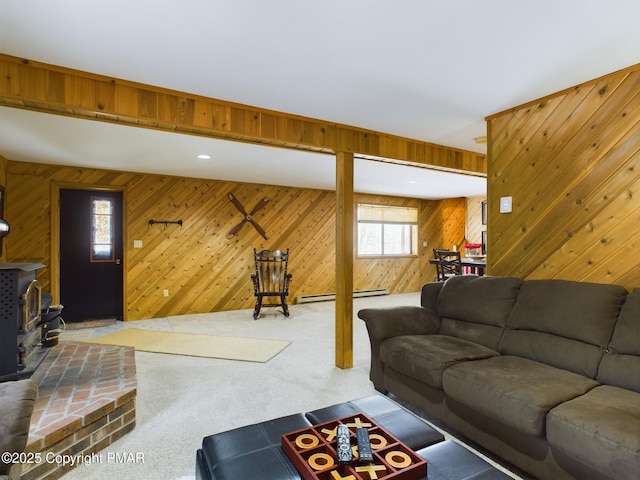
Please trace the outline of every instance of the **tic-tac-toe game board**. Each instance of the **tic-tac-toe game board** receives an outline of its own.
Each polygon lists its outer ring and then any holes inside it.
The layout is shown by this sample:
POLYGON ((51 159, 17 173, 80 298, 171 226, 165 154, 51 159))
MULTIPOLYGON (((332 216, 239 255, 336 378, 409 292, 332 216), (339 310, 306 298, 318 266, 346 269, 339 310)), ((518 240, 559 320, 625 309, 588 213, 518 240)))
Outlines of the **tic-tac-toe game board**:
POLYGON ((296 467, 305 480, 419 480, 427 475, 427 462, 365 415, 360 413, 282 435, 281 445, 289 458, 296 467), (367 433, 371 452, 371 460, 365 461, 359 456, 357 434, 358 429, 363 429, 367 433), (338 425, 346 425, 349 432, 348 443, 351 449, 351 454, 344 455, 346 435, 339 435, 338 425), (337 455, 340 449, 342 455, 337 455))

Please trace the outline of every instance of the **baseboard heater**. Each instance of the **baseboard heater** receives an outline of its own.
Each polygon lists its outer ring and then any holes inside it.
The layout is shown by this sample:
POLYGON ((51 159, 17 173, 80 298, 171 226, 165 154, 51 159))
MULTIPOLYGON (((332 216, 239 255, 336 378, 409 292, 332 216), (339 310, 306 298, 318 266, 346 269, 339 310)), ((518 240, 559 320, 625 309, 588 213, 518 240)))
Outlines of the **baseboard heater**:
MULTIPOLYGON (((328 301, 332 301, 336 299, 336 293, 327 293, 325 294, 302 295, 295 298, 295 303, 298 304, 315 302, 328 301)), ((377 289, 356 291, 353 292, 353 298, 387 295, 390 293, 388 288, 377 289)))

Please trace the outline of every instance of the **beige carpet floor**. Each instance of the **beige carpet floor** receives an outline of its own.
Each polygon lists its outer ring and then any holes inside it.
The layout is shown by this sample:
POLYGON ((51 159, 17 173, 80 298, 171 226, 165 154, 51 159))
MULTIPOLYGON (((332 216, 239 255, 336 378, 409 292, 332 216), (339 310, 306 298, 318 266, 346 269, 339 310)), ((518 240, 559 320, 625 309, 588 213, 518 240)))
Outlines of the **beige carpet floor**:
POLYGON ((205 436, 246 425, 300 412, 310 411, 337 403, 377 394, 369 379, 370 347, 364 323, 356 317, 356 312, 362 308, 420 305, 420 293, 354 299, 353 339, 354 343, 354 367, 346 370, 335 367, 335 301, 290 306, 291 317, 286 318, 274 308, 258 320, 252 320, 253 309, 178 316, 120 323, 112 326, 63 332, 61 340, 83 341, 92 340, 109 333, 132 328, 161 331, 187 332, 196 334, 291 340, 292 344, 267 363, 247 362, 177 355, 163 355, 140 351, 135 352, 138 386, 136 405, 136 427, 102 452, 144 454, 144 462, 80 465, 63 476, 64 480, 98 480, 113 479, 144 480, 152 479, 175 480, 195 480, 195 454, 205 436))
POLYGON ((127 346, 133 347, 139 351, 211 358, 266 363, 290 345, 291 341, 279 340, 271 340, 243 337, 236 337, 177 332, 168 332, 131 328, 111 333, 88 341, 92 343, 127 346))

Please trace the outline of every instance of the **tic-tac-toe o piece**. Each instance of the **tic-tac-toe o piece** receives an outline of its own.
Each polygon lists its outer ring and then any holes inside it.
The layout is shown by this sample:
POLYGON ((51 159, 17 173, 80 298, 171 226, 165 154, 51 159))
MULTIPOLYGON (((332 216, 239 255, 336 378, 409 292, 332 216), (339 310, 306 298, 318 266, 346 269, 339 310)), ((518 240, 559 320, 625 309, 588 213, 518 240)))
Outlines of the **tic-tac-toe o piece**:
POLYGON ((329 455, 325 453, 317 453, 310 456, 308 460, 308 464, 315 470, 323 470, 327 468, 332 467, 335 463, 334 459, 329 455))
POLYGON ((295 438, 295 443, 299 448, 303 449, 307 449, 312 448, 319 445, 319 439, 315 435, 309 434, 302 434, 295 438))
POLYGON ((410 456, 404 452, 400 451, 390 451, 385 455, 385 459, 392 467, 397 468, 405 468, 411 465, 412 462, 410 456))
POLYGON ((369 439, 371 447, 373 450, 377 450, 385 447, 388 443, 387 439, 381 435, 377 434, 369 434, 369 439))

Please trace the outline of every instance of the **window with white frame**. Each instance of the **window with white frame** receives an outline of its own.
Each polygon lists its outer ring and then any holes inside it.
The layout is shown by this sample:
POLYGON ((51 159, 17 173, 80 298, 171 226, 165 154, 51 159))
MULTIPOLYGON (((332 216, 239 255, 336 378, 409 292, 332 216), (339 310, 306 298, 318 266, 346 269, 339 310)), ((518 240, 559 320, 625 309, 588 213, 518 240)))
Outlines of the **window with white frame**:
POLYGON ((418 209, 413 207, 400 207, 360 204, 357 208, 357 238, 357 256, 406 256, 417 255, 418 231, 418 209))

